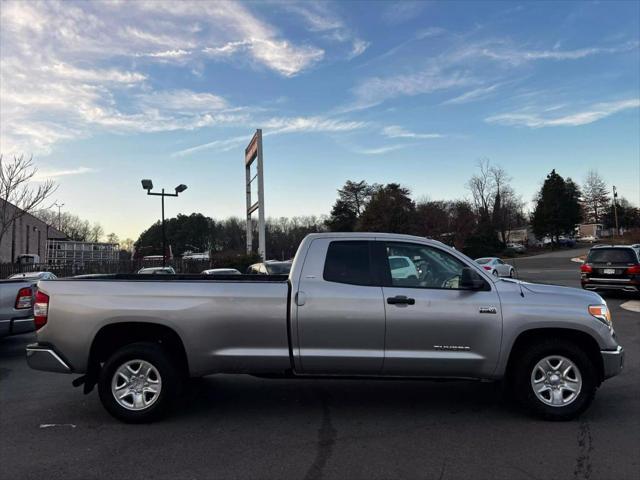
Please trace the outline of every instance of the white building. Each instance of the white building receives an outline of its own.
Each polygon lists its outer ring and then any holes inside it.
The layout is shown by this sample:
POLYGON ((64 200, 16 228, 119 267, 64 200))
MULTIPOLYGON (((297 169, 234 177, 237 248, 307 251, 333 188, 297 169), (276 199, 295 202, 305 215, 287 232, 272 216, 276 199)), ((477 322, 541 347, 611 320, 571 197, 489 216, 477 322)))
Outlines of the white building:
POLYGON ((47 242, 48 248, 48 263, 56 265, 65 264, 83 264, 87 262, 119 261, 119 244, 115 243, 92 242, 53 240, 47 242))

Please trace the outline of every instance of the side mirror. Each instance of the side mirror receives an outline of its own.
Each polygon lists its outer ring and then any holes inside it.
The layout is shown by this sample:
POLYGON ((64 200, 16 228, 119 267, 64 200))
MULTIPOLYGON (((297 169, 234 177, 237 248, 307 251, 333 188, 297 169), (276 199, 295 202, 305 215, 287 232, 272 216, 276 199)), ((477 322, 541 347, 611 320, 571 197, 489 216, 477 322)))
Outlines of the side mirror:
POLYGON ((482 290, 485 288, 486 284, 485 280, 480 277, 481 276, 470 267, 464 267, 461 273, 460 284, 460 288, 464 289, 477 291, 478 290, 482 290))

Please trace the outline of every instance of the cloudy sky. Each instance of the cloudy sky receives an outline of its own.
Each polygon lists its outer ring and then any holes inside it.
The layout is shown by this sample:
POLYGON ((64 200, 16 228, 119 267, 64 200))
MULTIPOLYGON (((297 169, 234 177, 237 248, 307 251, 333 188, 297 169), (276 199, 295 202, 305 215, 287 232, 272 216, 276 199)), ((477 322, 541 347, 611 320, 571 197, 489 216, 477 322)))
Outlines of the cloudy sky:
POLYGON ((134 238, 160 215, 158 201, 144 195, 139 179, 151 178, 158 187, 190 186, 181 197, 167 202, 167 215, 197 211, 216 218, 244 214, 243 151, 256 127, 264 131, 266 211, 270 217, 329 213, 336 189, 347 179, 403 183, 417 196, 448 199, 469 196, 463 185, 479 159, 488 158, 507 169, 518 192, 529 201, 551 168, 582 182, 589 168, 595 168, 629 200, 640 203, 640 3, 636 2, 337 2, 170 2, 166 1, 103 2, 1 1, 0 151, 5 155, 32 154, 42 177, 54 177, 60 186, 56 198, 67 210, 104 225, 107 231, 134 238))

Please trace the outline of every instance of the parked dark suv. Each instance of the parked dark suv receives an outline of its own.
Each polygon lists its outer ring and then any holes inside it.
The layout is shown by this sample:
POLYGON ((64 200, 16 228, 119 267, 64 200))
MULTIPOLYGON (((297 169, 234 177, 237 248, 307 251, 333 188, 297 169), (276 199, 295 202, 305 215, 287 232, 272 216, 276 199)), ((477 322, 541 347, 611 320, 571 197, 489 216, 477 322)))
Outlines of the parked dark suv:
POLYGON ((640 293, 640 245, 600 245, 591 248, 587 257, 581 268, 581 280, 582 288, 590 290, 619 290, 640 293))

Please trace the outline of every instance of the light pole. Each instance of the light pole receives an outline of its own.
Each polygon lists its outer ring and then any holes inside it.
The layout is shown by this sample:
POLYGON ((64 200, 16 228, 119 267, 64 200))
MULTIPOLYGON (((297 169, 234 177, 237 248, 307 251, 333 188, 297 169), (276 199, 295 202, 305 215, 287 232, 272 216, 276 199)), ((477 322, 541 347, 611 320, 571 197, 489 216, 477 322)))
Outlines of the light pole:
POLYGON ((162 232, 162 243, 163 249, 162 256, 163 268, 166 264, 166 235, 165 226, 164 203, 164 199, 166 196, 171 197, 178 197, 178 195, 187 189, 187 186, 183 184, 178 185, 175 189, 175 193, 165 193, 165 188, 162 189, 161 193, 154 192, 150 191, 153 189, 153 182, 149 179, 144 179, 141 181, 143 189, 147 191, 147 195, 161 196, 162 232))
POLYGON ((58 208, 58 230, 61 231, 61 208, 66 204, 62 203, 60 204, 56 202, 55 204, 54 202, 54 206, 58 208))
POLYGON ((618 198, 617 190, 615 186, 613 186, 613 203, 614 211, 616 235, 619 235, 618 219, 617 210, 617 196, 618 198))

